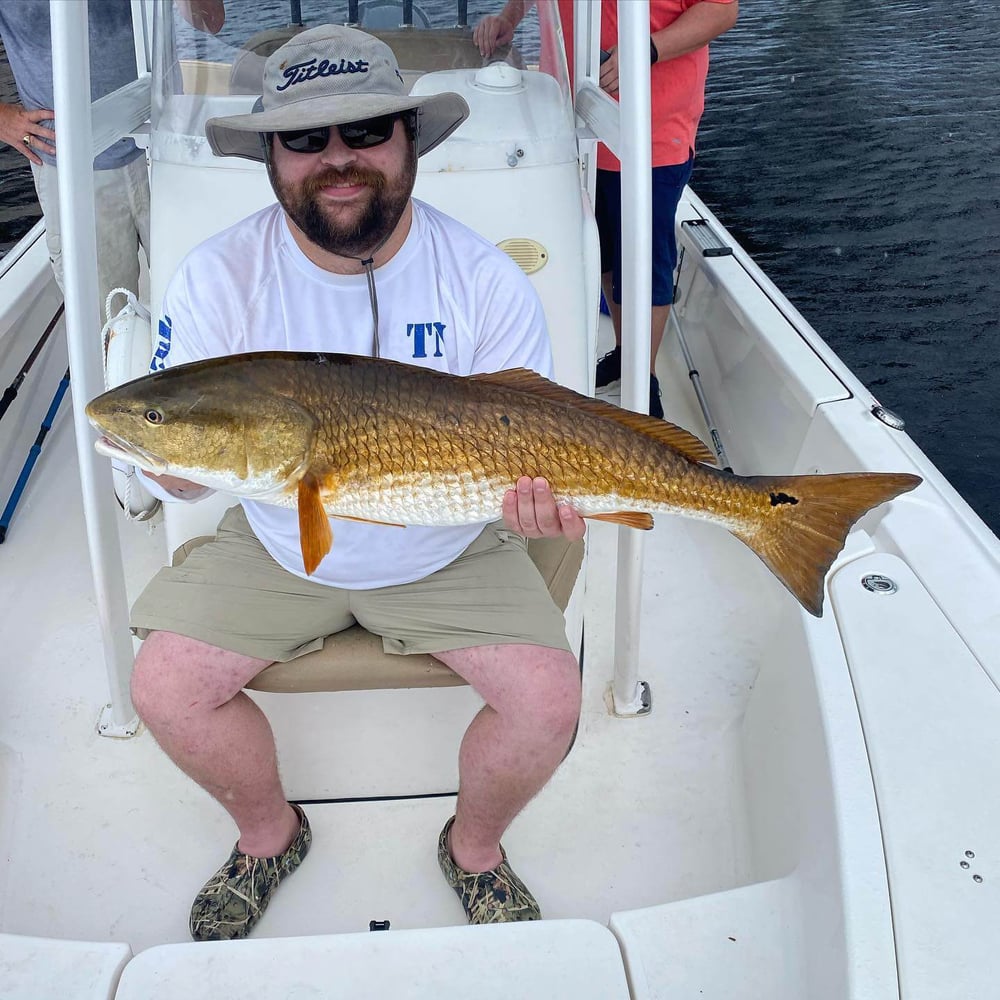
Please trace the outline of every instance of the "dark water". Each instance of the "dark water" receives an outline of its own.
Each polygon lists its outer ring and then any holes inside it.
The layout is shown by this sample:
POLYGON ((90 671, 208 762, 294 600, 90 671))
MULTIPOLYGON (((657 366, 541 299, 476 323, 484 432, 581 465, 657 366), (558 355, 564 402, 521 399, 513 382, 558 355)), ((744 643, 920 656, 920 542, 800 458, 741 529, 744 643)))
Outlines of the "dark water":
MULTIPOLYGON (((18 152, 4 143, 0 143, 0 258, 42 217, 35 194, 29 162, 18 152)), ((0 103, 19 103, 17 92, 1 42, 0 45, 0 103)))
MULTIPOLYGON (((737 26, 715 44, 693 186, 765 271, 882 402, 906 418, 907 430, 994 531, 1000 533, 1000 434, 997 424, 1000 244, 1000 4, 993 0, 744 0, 737 26)), ((9 248, 39 216, 24 157, 4 146, 0 152, 0 252, 9 248)), ((282 0, 230 0, 228 22, 219 40, 205 39, 206 48, 247 36, 241 21, 268 11, 270 24, 288 7, 282 0)), ((470 1, 470 22, 501 5, 501 0, 470 1)), ((15 98, 5 61, 0 61, 0 101, 15 98)), ((425 9, 454 8, 447 0, 425 0, 425 9)), ((305 19, 314 21, 315 3, 302 2, 305 19)))
POLYGON ((997 424, 1000 246, 1000 4, 973 0, 771 0, 767 4, 742 3, 738 26, 713 45, 707 101, 693 186, 764 270, 884 405, 904 416, 909 433, 993 530, 1000 534, 1000 431, 997 424))

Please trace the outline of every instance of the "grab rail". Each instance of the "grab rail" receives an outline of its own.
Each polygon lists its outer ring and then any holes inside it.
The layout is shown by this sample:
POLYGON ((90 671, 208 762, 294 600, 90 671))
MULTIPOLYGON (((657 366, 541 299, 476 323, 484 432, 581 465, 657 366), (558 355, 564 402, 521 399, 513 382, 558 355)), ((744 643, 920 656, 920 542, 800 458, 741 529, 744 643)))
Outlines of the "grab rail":
MULTIPOLYGON (((574 31, 577 111, 594 133, 622 160, 622 403, 628 410, 648 412, 650 359, 649 304, 651 300, 651 181, 649 35, 649 0, 633 0, 619 5, 619 102, 615 102, 596 86, 600 29, 600 4, 576 0, 574 31)), ((647 714, 650 709, 649 687, 639 679, 640 614, 644 540, 640 532, 624 527, 619 529, 612 697, 615 715, 631 716, 647 714)))
POLYGON ((103 305, 97 301, 96 230, 93 184, 79 184, 79 178, 92 176, 95 136, 91 119, 89 50, 78 41, 89 36, 88 3, 64 3, 51 0, 50 10, 54 79, 55 112, 59 125, 59 168, 57 174, 64 253, 64 286, 68 350, 74 390, 71 396, 87 534, 111 700, 101 731, 103 735, 126 736, 136 732, 135 712, 129 694, 129 679, 134 656, 128 625, 128 606, 123 573, 111 464, 97 458, 94 448, 95 435, 85 413, 86 402, 104 390, 100 337, 93 324, 103 305))

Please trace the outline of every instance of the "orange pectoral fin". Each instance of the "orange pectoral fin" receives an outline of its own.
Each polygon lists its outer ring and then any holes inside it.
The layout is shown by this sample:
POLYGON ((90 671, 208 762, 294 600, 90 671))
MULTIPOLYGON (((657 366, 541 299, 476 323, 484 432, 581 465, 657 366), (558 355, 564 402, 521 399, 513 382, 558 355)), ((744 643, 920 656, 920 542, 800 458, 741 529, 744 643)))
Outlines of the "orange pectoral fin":
POLYGON ((584 514, 583 517, 595 520, 604 521, 643 530, 651 530, 654 524, 652 516, 646 512, 632 511, 620 511, 611 513, 597 514, 584 514))
POLYGON ((300 543, 304 566, 307 575, 311 575, 330 550, 333 540, 333 535, 328 518, 321 501, 319 485, 314 476, 307 474, 298 483, 298 510, 300 534, 300 543))

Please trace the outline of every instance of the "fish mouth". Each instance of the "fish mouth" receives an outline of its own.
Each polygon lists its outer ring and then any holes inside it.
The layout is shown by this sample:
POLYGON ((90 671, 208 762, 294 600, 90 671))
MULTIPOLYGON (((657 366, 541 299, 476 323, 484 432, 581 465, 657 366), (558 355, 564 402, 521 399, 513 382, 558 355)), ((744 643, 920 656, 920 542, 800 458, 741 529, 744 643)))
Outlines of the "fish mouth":
POLYGON ((97 453, 103 456, 137 466, 156 475, 162 475, 167 472, 167 463, 160 458, 144 450, 117 437, 109 432, 105 432, 95 443, 95 449, 97 453))

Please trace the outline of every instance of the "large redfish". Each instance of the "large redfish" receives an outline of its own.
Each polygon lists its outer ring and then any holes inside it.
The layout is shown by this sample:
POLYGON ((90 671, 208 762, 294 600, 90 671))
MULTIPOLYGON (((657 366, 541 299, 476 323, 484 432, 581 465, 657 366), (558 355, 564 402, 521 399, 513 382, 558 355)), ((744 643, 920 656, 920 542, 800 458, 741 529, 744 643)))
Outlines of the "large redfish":
POLYGON ((97 451, 158 474, 173 474, 233 494, 298 509, 303 563, 310 574, 334 542, 329 516, 391 524, 447 525, 486 521, 498 518, 504 493, 523 475, 547 477, 558 500, 570 502, 582 515, 640 528, 652 528, 652 511, 679 514, 718 522, 748 545, 812 614, 822 614, 824 577, 855 521, 871 508, 919 485, 917 475, 864 473, 785 477, 740 477, 707 466, 713 456, 702 442, 682 428, 580 395, 526 370, 460 377, 395 362, 347 355, 265 352, 194 362, 141 378, 105 392, 87 405, 87 415, 103 435, 97 451))

